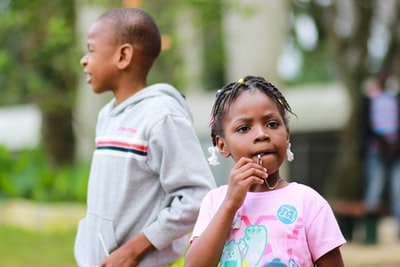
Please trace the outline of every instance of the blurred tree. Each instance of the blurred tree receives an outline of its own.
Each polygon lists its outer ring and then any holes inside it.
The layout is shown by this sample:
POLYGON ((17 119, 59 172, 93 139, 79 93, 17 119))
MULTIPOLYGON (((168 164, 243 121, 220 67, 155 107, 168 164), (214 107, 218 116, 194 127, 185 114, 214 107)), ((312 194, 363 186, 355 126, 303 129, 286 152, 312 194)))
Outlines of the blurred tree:
MULTIPOLYGON (((310 50, 302 48, 298 41, 297 46, 304 51, 303 55, 314 56, 328 51, 329 62, 333 62, 333 76, 338 77, 347 90, 351 103, 351 112, 347 124, 342 131, 340 152, 337 161, 337 171, 332 178, 335 188, 333 194, 347 198, 355 198, 360 197, 362 186, 362 167, 359 158, 359 143, 357 139, 359 135, 358 112, 362 91, 362 84, 366 78, 375 75, 382 69, 388 70, 397 78, 400 74, 400 38, 399 34, 400 18, 400 1, 357 0, 353 1, 339 0, 292 0, 293 18, 305 15, 312 18, 316 27, 318 39, 316 46, 310 50)), ((311 61, 305 68, 312 66, 328 69, 321 61, 311 61)), ((299 34, 294 29, 294 35, 299 34)))
POLYGON ((34 102, 41 108, 43 117, 43 144, 54 167, 74 162, 74 137, 72 124, 73 120, 72 108, 74 104, 74 98, 76 85, 77 55, 74 25, 75 21, 75 10, 74 1, 54 0, 23 0, 13 1, 0 1, 0 61, 0 91, 1 95, 0 104, 4 105, 34 102))
MULTIPOLYGON (((214 91, 225 83, 224 61, 225 59, 222 39, 223 37, 221 21, 221 16, 222 8, 220 0, 188 0, 184 1, 176 0, 164 1, 158 0, 134 1, 124 0, 123 3, 128 6, 132 6, 131 1, 135 7, 143 8, 150 12, 154 17, 160 28, 162 34, 170 38, 171 44, 169 48, 163 51, 160 57, 157 61, 150 77, 151 79, 156 80, 169 81, 175 85, 181 90, 186 88, 187 77, 183 77, 182 67, 184 67, 182 56, 181 45, 177 45, 179 41, 176 32, 177 29, 176 24, 185 23, 179 20, 179 12, 186 12, 187 7, 197 14, 191 18, 194 20, 194 25, 200 29, 200 36, 196 40, 202 42, 203 51, 202 60, 203 69, 201 70, 202 80, 205 89, 214 91)), ((200 64, 195 62, 191 62, 191 64, 200 64)))

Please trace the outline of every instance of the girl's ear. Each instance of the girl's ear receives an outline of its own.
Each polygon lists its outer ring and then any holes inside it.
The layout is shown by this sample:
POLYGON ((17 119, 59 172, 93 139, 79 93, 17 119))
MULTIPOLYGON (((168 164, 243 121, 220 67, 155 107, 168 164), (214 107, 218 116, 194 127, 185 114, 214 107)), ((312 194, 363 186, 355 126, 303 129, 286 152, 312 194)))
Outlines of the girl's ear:
POLYGON ((289 127, 286 127, 287 135, 287 143, 291 142, 290 141, 290 131, 289 127))
POLYGON ((221 137, 217 135, 215 138, 216 142, 216 146, 217 146, 220 152, 220 154, 226 158, 227 158, 231 155, 225 143, 225 140, 221 137))

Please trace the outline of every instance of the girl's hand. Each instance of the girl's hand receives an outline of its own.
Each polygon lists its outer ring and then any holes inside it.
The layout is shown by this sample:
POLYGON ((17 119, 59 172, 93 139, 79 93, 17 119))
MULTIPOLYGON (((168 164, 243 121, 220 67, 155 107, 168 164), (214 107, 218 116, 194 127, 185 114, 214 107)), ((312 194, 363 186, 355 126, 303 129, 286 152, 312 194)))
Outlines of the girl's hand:
POLYGON ((268 177, 267 170, 263 167, 257 164, 253 159, 247 158, 241 158, 234 166, 230 172, 229 183, 227 194, 224 201, 233 208, 238 209, 242 206, 246 195, 251 185, 256 184, 263 184, 265 179, 268 177))

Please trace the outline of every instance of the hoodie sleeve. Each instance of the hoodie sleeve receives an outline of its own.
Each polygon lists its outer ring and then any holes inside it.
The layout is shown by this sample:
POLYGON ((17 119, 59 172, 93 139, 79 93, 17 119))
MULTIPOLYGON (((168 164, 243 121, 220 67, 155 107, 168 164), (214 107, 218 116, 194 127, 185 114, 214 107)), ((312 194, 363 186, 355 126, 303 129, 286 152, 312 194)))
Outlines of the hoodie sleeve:
POLYGON ((143 231, 145 235, 154 246, 160 250, 164 248, 174 240, 187 234, 191 231, 197 218, 199 209, 203 198, 209 190, 215 187, 215 182, 208 164, 197 137, 190 121, 187 117, 176 115, 167 115, 153 127, 149 145, 149 164, 152 169, 158 169, 160 182, 165 194, 165 205, 159 214, 158 219, 143 231))

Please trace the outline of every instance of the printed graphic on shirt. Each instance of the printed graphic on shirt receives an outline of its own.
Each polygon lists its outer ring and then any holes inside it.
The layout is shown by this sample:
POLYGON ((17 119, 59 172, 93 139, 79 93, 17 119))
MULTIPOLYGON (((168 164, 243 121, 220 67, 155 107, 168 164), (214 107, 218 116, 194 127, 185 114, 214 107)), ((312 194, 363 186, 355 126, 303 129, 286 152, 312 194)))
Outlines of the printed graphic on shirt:
POLYGON ((265 267, 298 267, 298 265, 292 260, 293 259, 289 260, 289 264, 287 266, 286 264, 281 262, 280 259, 274 259, 274 260, 262 266, 265 267))
POLYGON ((297 218, 297 211, 295 207, 290 205, 283 205, 278 209, 277 216, 278 218, 282 223, 287 224, 291 224, 295 222, 297 218))
POLYGON ((299 218, 296 208, 290 205, 283 205, 278 208, 276 215, 264 215, 260 216, 252 223, 247 216, 242 215, 234 219, 240 222, 240 229, 235 229, 232 231, 237 231, 238 235, 231 239, 225 244, 218 267, 296 267, 298 266, 291 256, 293 252, 293 248, 298 240, 300 230, 303 228, 303 220, 299 218), (274 255, 273 247, 267 238, 269 238, 267 225, 278 224, 284 225, 285 228, 289 227, 293 230, 286 237, 286 243, 289 244, 284 259, 289 259, 285 262, 279 258, 274 258, 270 261, 263 259, 266 258, 272 259, 270 255, 274 255))

